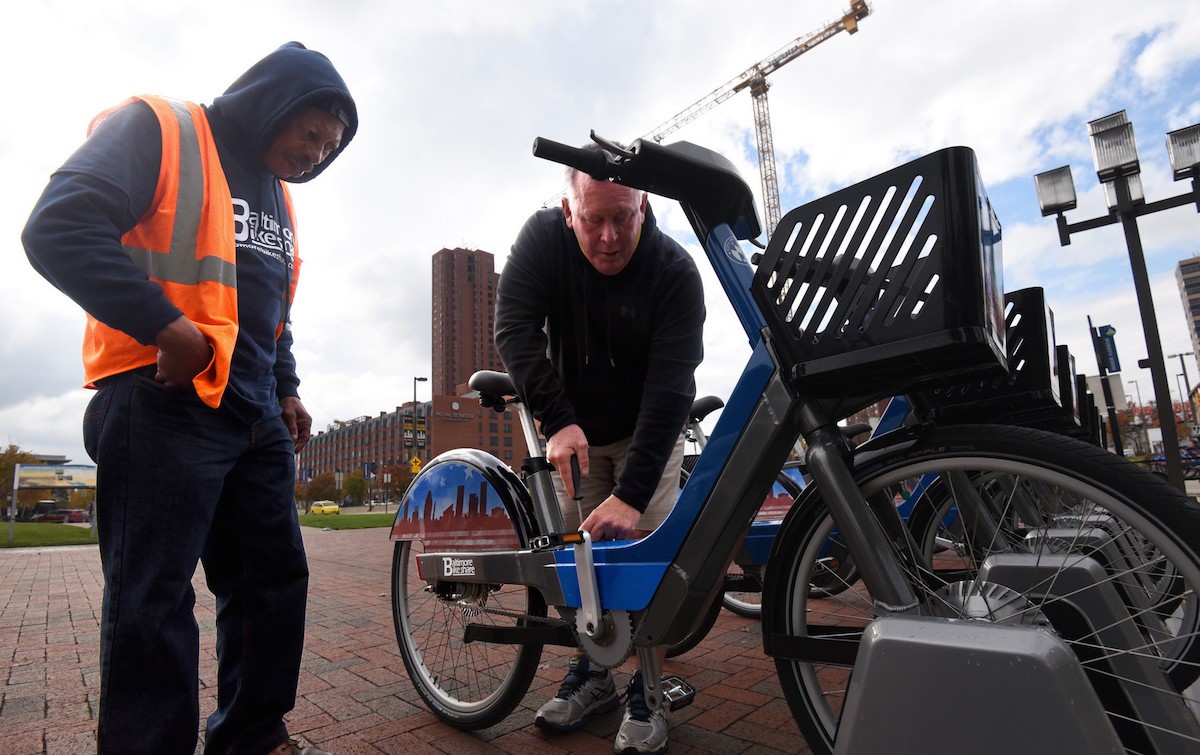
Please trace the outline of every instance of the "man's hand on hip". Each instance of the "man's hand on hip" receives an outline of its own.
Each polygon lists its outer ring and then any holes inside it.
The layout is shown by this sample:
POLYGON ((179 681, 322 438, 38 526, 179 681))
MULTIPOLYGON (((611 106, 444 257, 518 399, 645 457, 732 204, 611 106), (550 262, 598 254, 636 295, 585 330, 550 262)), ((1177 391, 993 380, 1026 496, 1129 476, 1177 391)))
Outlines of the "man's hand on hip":
POLYGON ((311 437, 311 431, 312 419, 299 398, 294 396, 287 396, 279 399, 281 407, 282 418, 288 428, 295 443, 295 451, 299 453, 311 437))
POLYGON ((186 316, 180 316, 157 333, 155 337, 155 343, 158 348, 157 359, 157 368, 155 379, 170 388, 178 388, 190 386, 194 378, 208 367, 213 358, 213 350, 203 334, 186 316))

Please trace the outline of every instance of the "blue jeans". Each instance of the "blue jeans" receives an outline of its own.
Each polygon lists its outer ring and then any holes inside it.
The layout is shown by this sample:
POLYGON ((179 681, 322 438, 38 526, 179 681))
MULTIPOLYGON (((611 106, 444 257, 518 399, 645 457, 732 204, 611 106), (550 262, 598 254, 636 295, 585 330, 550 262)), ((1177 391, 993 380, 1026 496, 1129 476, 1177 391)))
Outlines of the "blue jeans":
POLYGON ((103 380, 84 417, 84 446, 97 465, 96 519, 105 584, 102 617, 98 751, 104 753, 191 754, 195 749, 199 716, 198 691, 199 634, 191 579, 200 561, 217 603, 218 702, 206 728, 206 753, 264 753, 288 739, 282 716, 294 707, 303 642, 308 573, 294 502, 294 444, 278 415, 249 426, 225 411, 208 408, 192 392, 166 388, 152 380, 152 370, 138 370, 103 380))

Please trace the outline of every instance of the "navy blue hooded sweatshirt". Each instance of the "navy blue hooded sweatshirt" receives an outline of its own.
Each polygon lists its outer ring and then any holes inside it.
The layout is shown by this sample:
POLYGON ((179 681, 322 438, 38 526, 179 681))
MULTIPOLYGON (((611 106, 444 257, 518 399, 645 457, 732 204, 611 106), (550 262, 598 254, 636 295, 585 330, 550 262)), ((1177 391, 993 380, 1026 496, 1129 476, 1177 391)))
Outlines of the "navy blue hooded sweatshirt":
MULTIPOLYGON (((315 106, 333 113, 346 124, 339 149, 296 182, 307 181, 324 171, 352 140, 358 125, 356 106, 342 78, 324 55, 291 41, 262 59, 205 108, 233 199, 236 228, 239 333, 222 406, 249 424, 279 413, 278 397, 299 395, 290 327, 276 341, 275 330, 287 306, 287 290, 294 253, 294 233, 279 181, 267 171, 262 158, 280 131, 302 107, 315 106)), ((157 118, 147 104, 139 101, 113 112, 51 178, 21 235, 28 258, 39 272, 96 319, 150 346, 161 329, 182 314, 121 248, 121 237, 136 225, 153 202, 161 158, 161 133, 157 118)))

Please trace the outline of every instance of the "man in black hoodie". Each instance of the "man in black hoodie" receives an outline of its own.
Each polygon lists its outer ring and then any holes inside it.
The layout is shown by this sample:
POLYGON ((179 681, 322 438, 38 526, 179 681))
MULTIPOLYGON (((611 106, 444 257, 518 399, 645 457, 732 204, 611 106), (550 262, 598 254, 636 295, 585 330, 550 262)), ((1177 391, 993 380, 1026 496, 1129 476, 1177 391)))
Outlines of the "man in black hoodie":
MULTIPOLYGON (((703 355, 702 330, 705 312, 701 281, 695 263, 683 248, 658 230, 645 193, 567 169, 568 192, 561 207, 538 212, 523 226, 500 278, 496 308, 496 345, 520 395, 532 410, 547 441, 547 457, 557 471, 560 503, 575 494, 570 474, 570 459, 577 456, 582 471, 583 527, 596 541, 643 537, 663 522, 675 502, 683 453, 682 433, 695 392, 694 372, 703 355)), ((592 668, 586 655, 572 657, 567 678, 558 694, 538 711, 535 723, 554 732, 581 728, 588 716, 617 706, 616 686, 608 669, 592 668)), ((630 682, 627 710, 614 747, 616 752, 663 752, 668 742, 664 715, 646 708, 639 670, 630 682)), ((572 505, 562 506, 567 529, 581 526, 572 505)))
POLYGON ((282 182, 310 181, 346 148, 358 128, 355 102, 328 58, 293 41, 261 59, 208 107, 143 95, 96 117, 87 140, 50 179, 25 228, 22 239, 33 267, 87 312, 83 360, 87 385, 97 390, 84 416, 84 446, 97 465, 96 517, 105 585, 101 639, 98 752, 191 753, 195 748, 198 718, 198 637, 191 577, 200 561, 217 603, 218 706, 206 723, 206 753, 320 753, 290 740, 282 718, 294 705, 303 643, 308 572, 293 499, 295 454, 309 439, 311 420, 299 398, 289 314, 300 267, 290 195, 282 182))

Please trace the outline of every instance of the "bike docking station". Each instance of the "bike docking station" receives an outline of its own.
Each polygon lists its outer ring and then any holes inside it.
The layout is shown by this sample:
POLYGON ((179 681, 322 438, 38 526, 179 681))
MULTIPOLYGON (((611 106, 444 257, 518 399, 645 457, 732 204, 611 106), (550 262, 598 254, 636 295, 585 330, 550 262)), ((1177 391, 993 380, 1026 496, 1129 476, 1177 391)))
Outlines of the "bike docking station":
POLYGON ((1200 508, 1170 484, 1089 442, 1039 428, 980 423, 963 404, 963 423, 907 422, 852 449, 837 422, 879 400, 989 381, 989 390, 1021 392, 1031 403, 1002 398, 994 405, 1073 422, 1048 361, 1057 353, 1043 299, 1022 295, 1011 347, 1006 340, 1000 228, 971 149, 942 149, 786 213, 753 268, 738 243, 761 235, 752 192, 727 159, 696 145, 636 141, 627 148, 594 136, 598 152, 538 139, 533 153, 592 175, 679 200, 749 340, 752 354, 665 522, 643 539, 594 542, 583 532, 566 532, 537 427, 506 374, 479 372, 469 380, 484 406, 517 410, 529 450, 519 475, 493 455, 472 448, 449 451, 428 462, 406 492, 393 526, 392 605, 401 655, 418 694, 441 720, 467 730, 496 725, 517 707, 536 675, 543 644, 581 648, 598 667, 613 668, 638 655, 652 709, 690 699, 684 684, 661 680, 655 651, 687 639, 722 595, 726 572, 798 439, 804 439, 808 482, 783 518, 763 569, 762 637, 797 725, 814 753, 1195 753, 1200 739, 1200 508), (907 520, 896 507, 902 490, 920 496, 907 520), (828 566, 831 543, 846 555, 835 574, 828 566))

